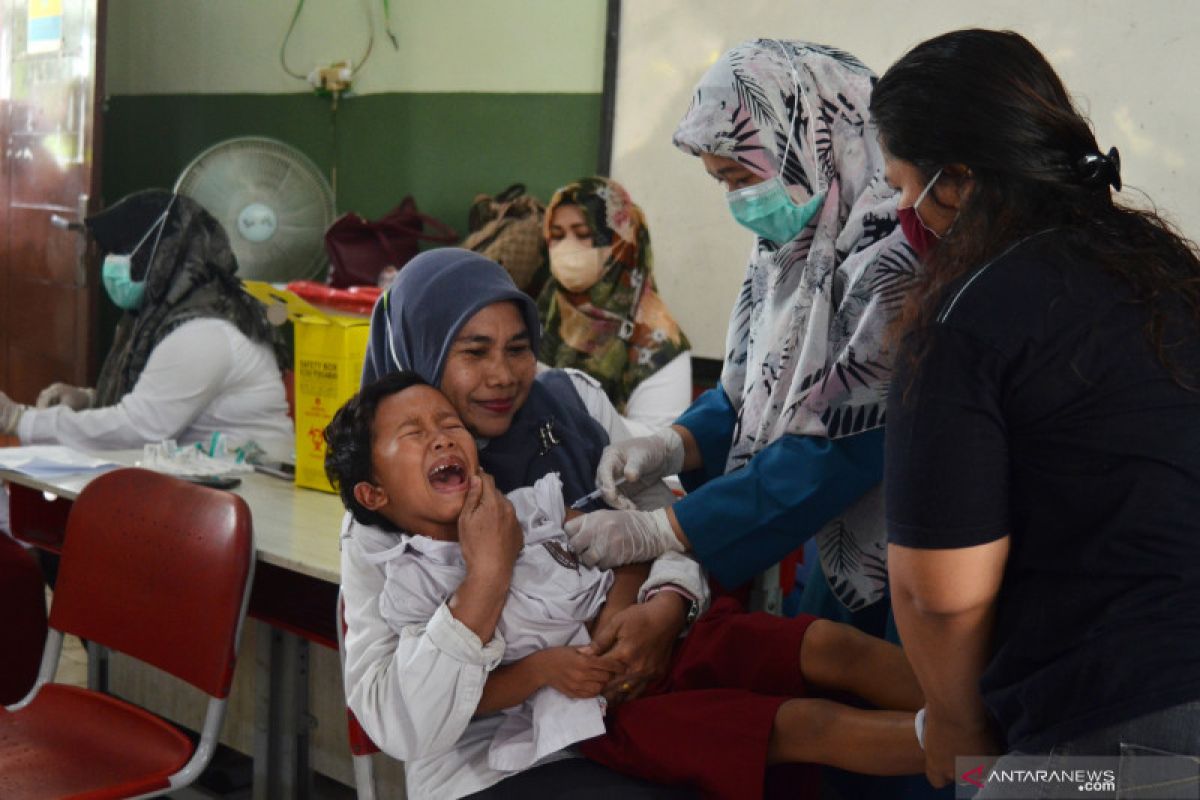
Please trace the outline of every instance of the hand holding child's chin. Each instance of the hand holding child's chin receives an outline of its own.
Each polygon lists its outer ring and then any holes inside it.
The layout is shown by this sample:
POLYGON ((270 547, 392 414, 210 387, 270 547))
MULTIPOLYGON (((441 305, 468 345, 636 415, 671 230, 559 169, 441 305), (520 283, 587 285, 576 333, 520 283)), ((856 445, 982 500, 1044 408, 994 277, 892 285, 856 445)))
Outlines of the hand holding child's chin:
POLYGON ((470 483, 458 521, 458 539, 469 571, 494 569, 510 575, 512 566, 521 550, 524 538, 512 504, 496 486, 492 476, 482 472, 470 477, 470 483))

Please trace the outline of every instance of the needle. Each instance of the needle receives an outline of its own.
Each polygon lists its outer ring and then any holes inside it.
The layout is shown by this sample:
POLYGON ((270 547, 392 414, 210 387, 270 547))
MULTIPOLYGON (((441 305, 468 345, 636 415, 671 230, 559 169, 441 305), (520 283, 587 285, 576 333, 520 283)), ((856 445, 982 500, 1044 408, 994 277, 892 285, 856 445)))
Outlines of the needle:
MULTIPOLYGON (((601 489, 597 489, 584 495, 571 504, 570 508, 574 510, 578 510, 595 500, 599 499, 603 493, 601 489)), ((614 486, 620 486, 626 482, 626 478, 622 477, 615 482, 614 486)))

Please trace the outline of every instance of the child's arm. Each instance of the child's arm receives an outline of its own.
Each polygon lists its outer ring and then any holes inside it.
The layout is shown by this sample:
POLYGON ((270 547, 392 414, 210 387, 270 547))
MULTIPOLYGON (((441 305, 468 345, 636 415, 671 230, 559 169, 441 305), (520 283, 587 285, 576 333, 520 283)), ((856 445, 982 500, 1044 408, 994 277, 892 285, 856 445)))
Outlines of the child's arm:
POLYGON ((544 685, 544 677, 539 667, 539 658, 545 651, 540 651, 513 663, 496 668, 487 677, 480 700, 474 716, 481 717, 521 704, 530 696, 544 685))
POLYGON ((521 704, 540 688, 550 686, 572 698, 586 698, 598 696, 614 676, 624 670, 624 665, 613 657, 584 654, 574 647, 552 647, 532 654, 511 664, 494 669, 487 678, 475 716, 481 717, 521 704))
MULTIPOLYGON (((620 566, 613 569, 614 581, 607 594, 606 601, 600 612, 587 626, 590 635, 603 623, 607 621, 620 611, 636 603, 640 587, 646 582, 651 570, 651 562, 645 562, 620 566)), ((577 510, 567 509, 564 520, 571 520, 586 513, 577 510)))
POLYGON ((588 625, 589 635, 595 631, 619 612, 636 603, 640 588, 648 578, 651 568, 651 562, 644 562, 620 566, 613 569, 614 581, 608 592, 605 604, 598 615, 588 625))

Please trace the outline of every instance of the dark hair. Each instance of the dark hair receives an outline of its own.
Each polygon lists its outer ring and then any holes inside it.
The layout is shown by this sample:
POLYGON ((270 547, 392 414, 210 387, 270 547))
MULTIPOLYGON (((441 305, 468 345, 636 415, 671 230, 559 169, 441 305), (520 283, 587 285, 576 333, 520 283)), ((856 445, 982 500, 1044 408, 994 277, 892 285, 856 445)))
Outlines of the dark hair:
MULTIPOLYGON (((1200 263, 1194 246, 1153 210, 1134 209, 1114 201, 1110 186, 1120 190, 1119 156, 1114 149, 1102 155, 1087 119, 1077 111, 1059 77, 1041 53, 1027 40, 1014 32, 971 29, 947 33, 917 45, 886 71, 873 90, 870 111, 887 155, 914 164, 926 180, 948 165, 964 165, 973 180, 953 227, 927 257, 922 275, 904 303, 894 333, 923 330, 930 322, 948 285, 1026 236, 1052 227, 1063 231, 1069 248, 1122 280, 1130 288, 1132 301, 1148 307, 1147 335, 1162 362, 1182 384, 1186 377, 1171 363, 1164 340, 1169 305, 1184 308, 1193 327, 1200 326, 1200 263)), ((945 172, 938 183, 964 177, 945 172)))
POLYGON ((373 483, 372 444, 375 417, 379 404, 386 398, 413 386, 429 385, 414 372, 392 372, 364 387, 338 410, 324 431, 324 438, 327 445, 324 466, 329 481, 338 492, 344 505, 359 523, 396 531, 396 525, 380 514, 363 506, 354 496, 354 487, 361 482, 373 483))

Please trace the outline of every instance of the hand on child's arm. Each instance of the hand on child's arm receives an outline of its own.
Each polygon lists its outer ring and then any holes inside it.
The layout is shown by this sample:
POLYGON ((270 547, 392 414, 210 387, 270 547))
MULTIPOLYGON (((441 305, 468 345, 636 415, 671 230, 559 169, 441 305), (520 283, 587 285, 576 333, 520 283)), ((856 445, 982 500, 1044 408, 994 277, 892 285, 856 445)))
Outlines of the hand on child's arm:
POLYGON ((617 614, 606 625, 598 626, 588 651, 612 657, 625 664, 627 668, 609 683, 604 693, 612 703, 634 698, 666 674, 676 641, 686 622, 686 604, 683 598, 672 592, 661 592, 646 602, 630 606, 617 614))
POLYGON ((625 669, 624 664, 614 657, 593 655, 574 647, 558 647, 545 649, 530 658, 538 658, 538 666, 545 683, 571 698, 589 698, 599 696, 604 688, 614 677, 625 669))
POLYGON ((497 668, 488 676, 475 716, 483 716, 519 705, 544 686, 551 686, 569 697, 586 698, 598 696, 606 684, 625 667, 617 659, 586 654, 574 647, 556 647, 536 652, 514 663, 497 668))
POLYGON ((617 614, 635 603, 641 586, 650 575, 651 563, 645 562, 613 568, 614 581, 607 594, 606 601, 600 612, 589 626, 589 631, 594 633, 607 627, 617 614))

